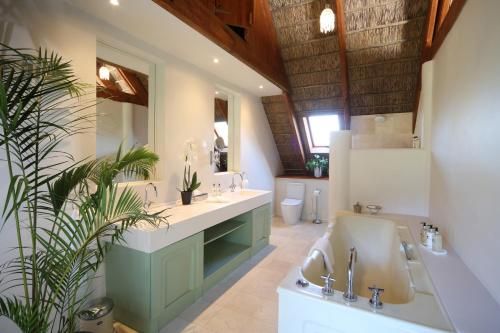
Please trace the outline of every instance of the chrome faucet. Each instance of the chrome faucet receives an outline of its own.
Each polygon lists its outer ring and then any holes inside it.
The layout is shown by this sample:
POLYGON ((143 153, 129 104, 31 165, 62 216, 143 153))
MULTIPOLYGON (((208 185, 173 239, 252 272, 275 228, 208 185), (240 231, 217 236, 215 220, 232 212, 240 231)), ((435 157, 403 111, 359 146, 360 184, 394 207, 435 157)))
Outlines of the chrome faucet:
POLYGON ((152 187, 155 193, 155 197, 156 199, 158 195, 157 188, 154 184, 150 182, 150 183, 147 184, 145 188, 145 193, 144 208, 147 209, 151 207, 152 202, 149 198, 149 193, 148 189, 152 187))
POLYGON ((245 172, 234 172, 232 178, 232 184, 228 187, 230 187, 231 192, 234 192, 236 188, 235 182, 234 179, 235 175, 239 175, 241 179, 240 185, 240 189, 243 190, 244 188, 244 180, 245 172))
POLYGON ((333 284, 336 280, 332 277, 331 278, 331 274, 326 275, 328 276, 321 276, 321 277, 325 282, 325 284, 322 290, 323 295, 328 296, 332 296, 334 293, 333 284))
POLYGON ((380 294, 385 290, 381 288, 377 288, 374 284, 373 287, 368 287, 368 289, 372 292, 372 296, 370 300, 369 299, 369 303, 373 309, 379 309, 383 307, 383 303, 380 300, 380 294))
POLYGON ((354 287, 355 267, 355 263, 357 260, 357 252, 355 247, 352 247, 350 250, 349 260, 347 270, 347 280, 346 289, 343 295, 344 300, 351 302, 353 302, 357 301, 357 297, 355 293, 354 292, 354 287))

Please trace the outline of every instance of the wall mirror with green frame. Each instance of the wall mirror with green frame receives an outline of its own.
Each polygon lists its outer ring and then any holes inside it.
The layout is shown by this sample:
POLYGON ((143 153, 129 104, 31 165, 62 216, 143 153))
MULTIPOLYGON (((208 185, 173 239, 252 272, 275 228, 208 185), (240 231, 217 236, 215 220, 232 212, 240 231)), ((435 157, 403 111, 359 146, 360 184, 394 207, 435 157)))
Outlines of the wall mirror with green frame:
POLYGON ((211 159, 212 169, 215 174, 236 171, 238 162, 235 159, 238 141, 238 130, 237 121, 239 108, 238 107, 238 96, 226 89, 216 86, 214 94, 214 101, 213 105, 214 111, 213 140, 213 150, 211 153, 211 159))
MULTIPOLYGON (((121 144, 124 153, 132 148, 144 147, 155 152, 155 65, 141 58, 98 41, 97 46, 96 71, 96 96, 97 100, 96 113, 96 158, 113 158, 121 144)), ((126 182, 139 181, 140 179, 127 177, 121 175, 117 178, 117 182, 126 182)))

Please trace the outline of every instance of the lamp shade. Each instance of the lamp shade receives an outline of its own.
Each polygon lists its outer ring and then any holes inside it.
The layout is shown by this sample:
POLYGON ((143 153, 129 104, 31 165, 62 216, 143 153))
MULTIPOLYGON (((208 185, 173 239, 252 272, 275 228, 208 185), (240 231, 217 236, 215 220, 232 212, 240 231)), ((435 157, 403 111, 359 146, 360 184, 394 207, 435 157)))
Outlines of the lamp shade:
POLYGON ((335 29, 335 15, 333 11, 330 7, 329 5, 326 5, 320 16, 320 31, 325 34, 331 32, 335 29))
POLYGON ((105 66, 101 66, 99 69, 99 78, 102 80, 109 80, 110 78, 110 73, 109 69, 105 66))

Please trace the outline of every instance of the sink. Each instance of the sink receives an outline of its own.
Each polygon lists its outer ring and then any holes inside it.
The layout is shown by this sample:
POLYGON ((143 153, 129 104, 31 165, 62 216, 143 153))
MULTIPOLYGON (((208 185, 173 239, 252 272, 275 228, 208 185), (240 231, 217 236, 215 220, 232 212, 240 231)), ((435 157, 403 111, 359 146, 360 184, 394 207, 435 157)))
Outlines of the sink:
POLYGON ((241 190, 233 193, 237 195, 248 196, 252 196, 257 194, 257 192, 252 190, 241 190))
POLYGON ((208 202, 217 203, 227 203, 231 201, 230 199, 224 196, 210 196, 204 201, 208 202))

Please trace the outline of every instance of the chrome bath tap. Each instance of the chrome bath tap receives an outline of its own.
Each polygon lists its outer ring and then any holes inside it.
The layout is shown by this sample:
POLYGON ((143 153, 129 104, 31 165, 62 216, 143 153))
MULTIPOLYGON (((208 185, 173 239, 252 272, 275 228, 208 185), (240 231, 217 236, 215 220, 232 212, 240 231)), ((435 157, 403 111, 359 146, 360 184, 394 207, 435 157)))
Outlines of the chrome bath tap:
POLYGON ((357 301, 357 297, 354 291, 354 285, 353 287, 354 282, 355 272, 355 263, 357 260, 357 252, 355 247, 352 247, 350 250, 349 260, 347 270, 347 280, 346 289, 343 295, 344 300, 351 302, 353 302, 357 301))

